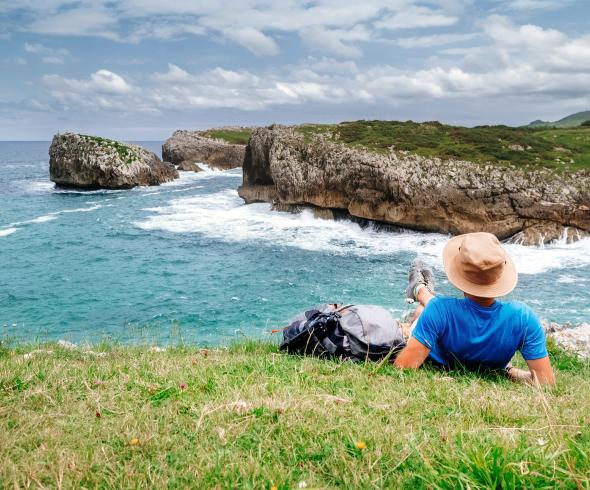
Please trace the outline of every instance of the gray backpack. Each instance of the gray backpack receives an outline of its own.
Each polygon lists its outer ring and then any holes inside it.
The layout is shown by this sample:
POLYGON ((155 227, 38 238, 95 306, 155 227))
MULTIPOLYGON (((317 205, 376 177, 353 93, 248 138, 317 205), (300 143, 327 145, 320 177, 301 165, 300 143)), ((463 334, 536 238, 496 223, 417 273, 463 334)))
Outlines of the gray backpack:
POLYGON ((290 353, 312 355, 325 358, 351 359, 356 361, 377 360, 389 355, 393 357, 405 346, 405 341, 399 324, 385 308, 373 305, 348 305, 335 310, 331 305, 324 304, 296 316, 283 331, 283 338, 279 349, 290 353))

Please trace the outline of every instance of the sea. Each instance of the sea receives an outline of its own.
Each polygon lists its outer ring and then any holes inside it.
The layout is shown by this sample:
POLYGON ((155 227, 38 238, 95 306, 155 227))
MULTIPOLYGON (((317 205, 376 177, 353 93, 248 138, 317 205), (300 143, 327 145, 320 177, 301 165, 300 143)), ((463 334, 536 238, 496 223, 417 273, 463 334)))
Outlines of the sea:
MULTIPOLYGON (((65 340, 76 343, 118 342, 125 344, 166 345, 184 343, 207 346, 227 345, 243 338, 280 340, 274 330, 287 324, 292 315, 323 302, 380 304, 400 319, 412 309, 403 300, 409 264, 417 255, 435 270, 438 294, 457 296, 461 294, 446 281, 440 254, 449 236, 316 218, 310 210, 294 213, 274 211, 269 204, 244 204, 236 192, 242 180, 241 169, 222 171, 207 169, 202 173, 182 172, 179 180, 159 186, 120 190, 81 191, 57 188, 48 178, 48 142, 0 142, 0 341, 19 343, 65 340)), ((529 303, 543 320, 578 323, 590 321, 590 238, 572 244, 561 242, 542 247, 507 246, 519 269, 519 284, 509 298, 529 303)), ((135 142, 159 154, 162 142, 135 142)))

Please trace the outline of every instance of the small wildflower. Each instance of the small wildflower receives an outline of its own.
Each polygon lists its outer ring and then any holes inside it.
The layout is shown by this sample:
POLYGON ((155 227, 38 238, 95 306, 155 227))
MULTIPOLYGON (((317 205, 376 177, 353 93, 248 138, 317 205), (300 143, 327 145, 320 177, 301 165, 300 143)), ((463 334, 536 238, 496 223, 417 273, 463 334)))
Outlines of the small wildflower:
POLYGON ((192 359, 192 365, 194 366, 198 364, 198 361, 196 359, 192 359))
POLYGON ((300 481, 298 484, 298 488, 301 489, 307 488, 307 483, 304 481, 300 481))
POLYGON ((132 446, 137 446, 139 443, 139 439, 136 437, 130 439, 129 444, 132 446))
POLYGON ((537 442, 539 446, 543 446, 547 444, 547 443, 548 442, 543 439, 538 439, 537 442))
POLYGON ((270 489, 271 490, 278 490, 278 489, 277 485, 272 485, 270 489))
POLYGON ((101 418, 101 413, 98 411, 96 411, 95 414, 96 418, 101 418))
POLYGON ((97 380, 94 381, 94 386, 99 386, 103 384, 103 382, 102 381, 97 379, 97 380))
POLYGON ((180 389, 182 390, 185 390, 187 386, 185 383, 183 383, 180 385, 180 389))
POLYGON ((356 448, 360 450, 363 450, 367 448, 367 446, 365 442, 363 441, 359 441, 357 442, 356 443, 356 448))

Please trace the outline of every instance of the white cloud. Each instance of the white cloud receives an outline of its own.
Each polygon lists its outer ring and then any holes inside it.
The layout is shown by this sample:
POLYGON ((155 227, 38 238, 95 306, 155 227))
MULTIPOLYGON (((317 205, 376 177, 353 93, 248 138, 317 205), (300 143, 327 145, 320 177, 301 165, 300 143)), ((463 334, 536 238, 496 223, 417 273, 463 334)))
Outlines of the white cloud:
POLYGON ((243 46, 250 51, 257 55, 277 55, 280 49, 274 40, 257 29, 250 27, 242 27, 244 28, 232 29, 227 29, 223 31, 224 36, 234 41, 243 46))
POLYGON ((393 41, 396 44, 404 48, 424 48, 437 47, 450 44, 461 43, 471 40, 477 36, 477 34, 470 33, 468 34, 438 34, 416 37, 399 38, 393 41))
MULTIPOLYGON (((393 0, 386 5, 382 0, 368 0, 355 11, 350 0, 319 0, 304 10, 293 0, 277 0, 273 3, 257 3, 260 9, 244 13, 236 0, 230 0, 226 10, 199 2, 177 0, 170 8, 173 16, 184 10, 194 17, 183 17, 176 30, 168 17, 159 25, 137 17, 134 22, 137 41, 144 36, 176 36, 194 30, 219 35, 259 55, 273 55, 279 51, 277 40, 286 32, 295 32, 316 56, 289 63, 260 64, 247 69, 236 69, 215 59, 215 68, 195 70, 176 62, 153 74, 134 75, 133 85, 119 74, 102 69, 79 79, 47 74, 42 81, 50 96, 64 108, 97 111, 161 112, 174 111, 188 114, 208 109, 227 109, 242 111, 264 111, 287 106, 304 108, 357 104, 361 111, 368 107, 389 108, 408 102, 413 104, 455 100, 474 101, 482 97, 502 101, 517 97, 532 102, 562 100, 564 105, 587 99, 590 82, 590 36, 575 37, 561 31, 532 24, 519 25, 507 17, 492 15, 477 23, 478 32, 429 32, 425 35, 383 39, 383 31, 406 27, 443 26, 455 23, 464 4, 461 0, 431 0, 427 8, 409 0, 393 0), (397 66, 391 60, 407 52, 395 48, 440 48, 458 44, 435 52, 454 55, 441 60, 434 57, 410 59, 397 66), (388 61, 378 65, 361 55, 366 43, 389 43, 390 56, 380 58, 388 61), (328 5, 334 5, 333 18, 326 13, 328 5), (293 15, 274 16, 280 9, 293 15), (477 38, 477 45, 462 45, 477 38), (331 58, 321 56, 330 52, 331 58)), ((57 55, 57 51, 40 44, 25 44, 25 51, 46 58, 57 55)), ((157 0, 144 0, 144 11, 161 9, 157 0)), ((130 15, 120 3, 120 12, 130 15)), ((123 0, 129 8, 132 0, 123 0)))
POLYGON ((93 36, 104 37, 108 39, 115 40, 119 39, 118 35, 115 31, 118 22, 114 12, 103 7, 84 6, 77 8, 63 11, 47 17, 40 17, 29 25, 26 30, 34 33, 67 36, 93 36))
POLYGON ((92 74, 91 77, 92 86, 98 93, 113 94, 122 94, 131 91, 131 86, 120 76, 108 70, 102 69, 92 74))
MULTIPOLYGON (((64 104, 67 109, 71 105, 94 109, 98 108, 109 109, 115 107, 113 99, 122 96, 130 95, 134 88, 126 82, 124 78, 108 70, 102 69, 91 74, 89 79, 77 79, 65 78, 56 74, 42 76, 42 82, 49 92, 52 97, 64 104)), ((141 110, 142 104, 136 106, 141 110)), ((128 107, 129 110, 134 110, 134 107, 128 107)), ((125 107, 126 103, 120 104, 125 107)))
POLYGON ((303 30, 300 35, 305 44, 317 51, 322 51, 348 58, 360 57, 363 54, 360 48, 352 44, 346 43, 351 41, 368 40, 370 37, 367 31, 358 27, 348 31, 335 29, 329 30, 316 27, 303 30))
POLYGON ((35 33, 66 36, 98 36, 117 41, 137 43, 146 38, 172 39, 188 35, 209 36, 220 36, 241 46, 255 54, 263 56, 276 55, 280 50, 277 40, 286 32, 299 36, 314 53, 326 53, 346 57, 359 57, 362 53, 359 43, 375 38, 377 29, 398 29, 448 26, 456 23, 469 0, 363 0, 316 0, 312 2, 299 2, 295 0, 226 0, 222 3, 205 1, 179 0, 164 2, 157 0, 105 0, 74 2, 70 0, 50 0, 43 2, 24 0, 17 5, 0 3, 0 10, 16 9, 28 12, 33 19, 24 29, 35 33), (432 4, 436 8, 424 7, 424 3, 432 4))
POLYGON ((70 54, 68 50, 63 48, 56 49, 45 46, 39 43, 29 43, 25 42, 23 48, 28 53, 42 55, 41 59, 42 63, 51 64, 64 64, 66 57, 70 54))
POLYGON ((567 0, 510 0, 506 5, 509 9, 514 10, 548 10, 562 8, 566 6, 571 3, 567 0))
POLYGON ((404 9, 388 17, 378 20, 375 24, 376 28, 391 30, 416 28, 439 27, 454 25, 458 22, 458 17, 454 15, 450 15, 442 11, 437 11, 424 7, 415 6, 404 9))
POLYGON ((190 81, 191 77, 186 71, 177 66, 173 64, 169 63, 168 66, 168 71, 164 73, 154 73, 151 78, 159 82, 170 83, 185 83, 190 81))

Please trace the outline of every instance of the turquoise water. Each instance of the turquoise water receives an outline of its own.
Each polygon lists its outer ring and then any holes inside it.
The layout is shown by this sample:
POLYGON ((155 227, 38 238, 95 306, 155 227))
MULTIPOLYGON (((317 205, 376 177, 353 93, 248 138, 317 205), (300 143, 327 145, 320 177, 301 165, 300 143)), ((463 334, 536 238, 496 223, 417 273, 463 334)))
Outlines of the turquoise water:
MULTIPOLYGON (((368 303, 384 305, 398 317, 408 310, 402 298, 407 266, 418 253, 435 268, 441 293, 456 294, 440 270, 440 254, 447 236, 403 231, 380 231, 345 221, 316 220, 309 212, 294 214, 271 211, 268 204, 244 205, 235 192, 241 181, 241 170, 182 173, 179 180, 162 186, 121 191, 76 192, 56 189, 48 178, 48 142, 0 142, 0 337, 20 341, 65 339, 75 342, 113 339, 123 342, 169 343, 180 340, 215 345, 240 337, 267 337, 271 329, 286 322, 295 313, 319 302, 368 303)), ((513 297, 530 303, 541 316, 552 321, 590 321, 590 239, 571 245, 560 244, 543 248, 509 247, 522 275, 513 297)), ((145 142, 140 144, 158 153, 161 143, 145 142)))

